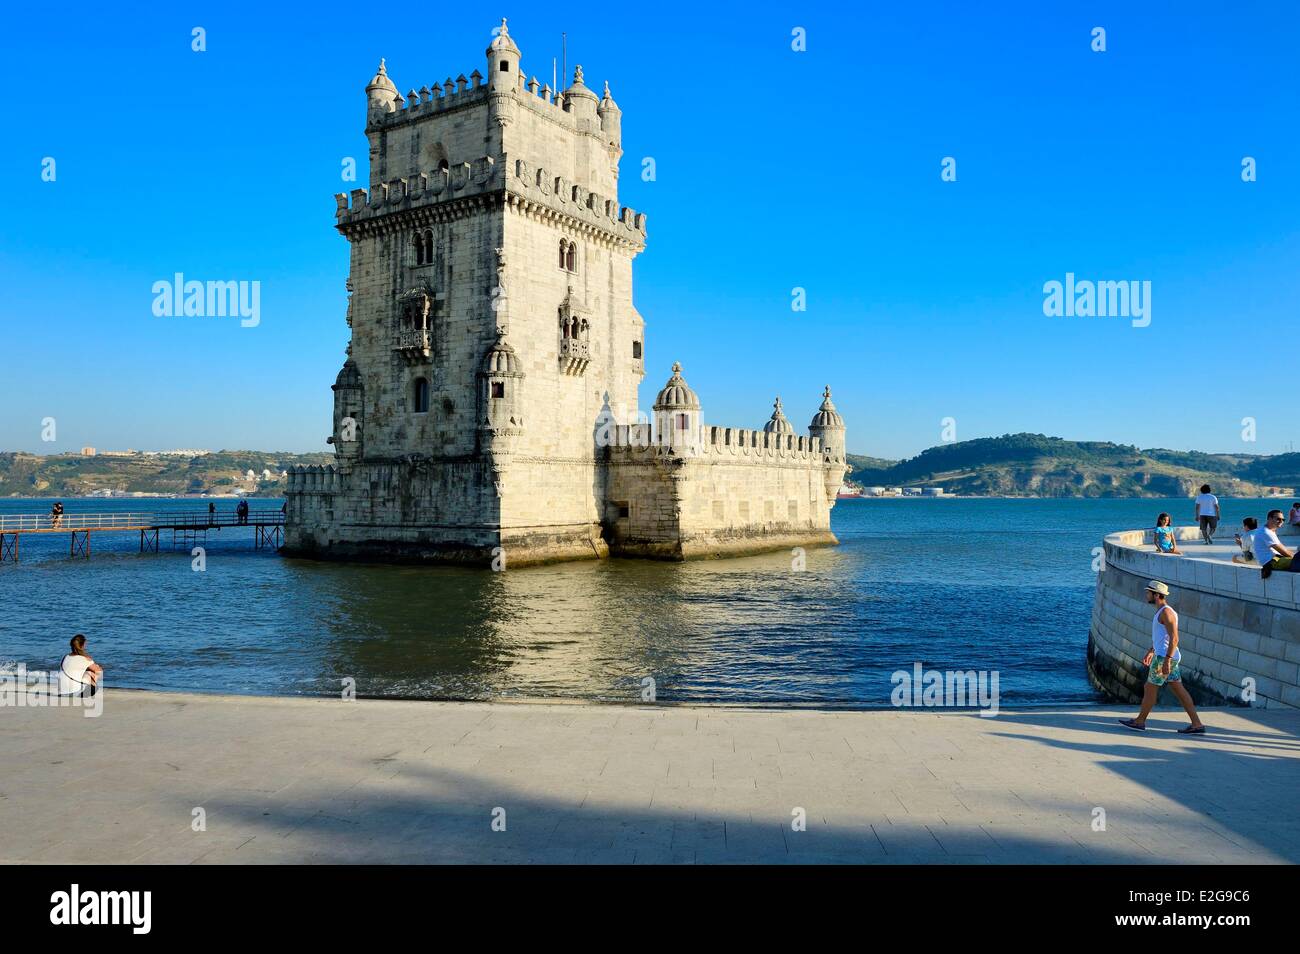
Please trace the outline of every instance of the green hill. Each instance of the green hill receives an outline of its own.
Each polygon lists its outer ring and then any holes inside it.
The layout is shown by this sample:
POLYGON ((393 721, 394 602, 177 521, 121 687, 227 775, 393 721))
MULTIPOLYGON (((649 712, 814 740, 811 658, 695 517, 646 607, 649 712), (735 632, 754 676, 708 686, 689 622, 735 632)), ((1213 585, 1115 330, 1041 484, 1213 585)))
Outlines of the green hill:
POLYGON ((220 451, 192 457, 134 455, 128 456, 82 456, 78 454, 38 455, 22 452, 0 452, 0 496, 25 496, 64 497, 85 496, 97 491, 108 491, 172 494, 200 493, 231 494, 237 489, 262 495, 280 494, 279 474, 295 464, 322 464, 333 460, 333 453, 300 454, 251 451, 220 451), (251 482, 246 476, 250 469, 256 476, 251 482), (268 470, 272 476, 269 480, 262 476, 268 470))
POLYGON ((1077 442, 1044 435, 1023 433, 939 445, 905 461, 888 461, 849 455, 849 481, 860 486, 940 486, 952 494, 1065 497, 1146 497, 1187 496, 1203 483, 1210 482, 1218 493, 1229 496, 1263 496, 1274 488, 1300 488, 1300 453, 1270 456, 1221 454, 1153 449, 1103 442, 1077 442))

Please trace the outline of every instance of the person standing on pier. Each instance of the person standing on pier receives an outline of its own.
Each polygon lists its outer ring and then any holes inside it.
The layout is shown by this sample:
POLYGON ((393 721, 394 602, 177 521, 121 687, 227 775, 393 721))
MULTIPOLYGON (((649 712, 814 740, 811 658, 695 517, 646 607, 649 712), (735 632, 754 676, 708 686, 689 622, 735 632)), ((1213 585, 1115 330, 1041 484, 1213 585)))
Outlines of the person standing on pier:
POLYGON ((1220 517, 1220 505, 1217 497, 1213 495, 1209 484, 1204 484, 1200 489, 1200 493, 1195 500, 1195 516, 1200 527, 1203 543, 1208 546, 1213 543, 1213 539, 1220 517))
POLYGON ((237 519, 239 524, 246 524, 249 510, 248 504, 246 500, 241 500, 238 504, 236 508, 237 519))
POLYGON ((216 511, 215 503, 210 501, 208 505, 208 525, 211 526, 215 525, 216 511))
POLYGON ((64 511, 64 507, 61 501, 56 501, 51 510, 51 526, 56 529, 61 528, 64 511))
POLYGON ((1191 721, 1190 726, 1177 730, 1181 734, 1204 734, 1205 728, 1200 720, 1192 698, 1182 684, 1179 666, 1181 655, 1179 647, 1178 614, 1167 602, 1169 587, 1163 581, 1151 580, 1146 587, 1146 602, 1157 607, 1152 622, 1152 647, 1143 659, 1143 665, 1149 666, 1140 711, 1136 718, 1119 720, 1125 727, 1138 731, 1145 731, 1147 719, 1157 700, 1160 686, 1167 685, 1182 705, 1191 721))

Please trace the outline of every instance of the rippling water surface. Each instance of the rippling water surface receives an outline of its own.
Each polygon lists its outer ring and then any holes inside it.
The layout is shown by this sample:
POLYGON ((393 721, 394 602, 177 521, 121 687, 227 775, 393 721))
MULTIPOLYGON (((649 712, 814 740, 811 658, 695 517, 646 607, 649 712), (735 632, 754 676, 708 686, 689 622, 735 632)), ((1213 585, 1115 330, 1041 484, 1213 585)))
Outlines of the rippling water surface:
MULTIPOLYGON (((840 547, 807 551, 805 572, 793 572, 790 554, 679 564, 616 560, 493 572, 468 570, 317 563, 254 550, 251 530, 229 528, 208 536, 206 571, 193 572, 188 547, 171 548, 165 531, 161 553, 141 555, 131 534, 95 535, 91 559, 69 559, 67 535, 23 538, 20 564, 0 565, 0 665, 56 666, 72 633, 83 632, 114 686, 243 693, 336 694, 347 677, 362 695, 470 698, 535 696, 637 701, 644 676, 655 678, 659 700, 888 706, 893 672, 921 661, 928 669, 999 670, 1002 706, 1095 700, 1083 667, 1094 580, 1091 550, 1112 530, 1151 525, 1160 509, 1188 519, 1190 500, 842 500, 832 513, 840 547)), ((203 501, 66 500, 67 511, 207 509, 203 501)), ((1226 534, 1249 512, 1261 516, 1274 503, 1224 500, 1226 534)), ((0 513, 48 513, 50 501, 5 499, 0 513)))

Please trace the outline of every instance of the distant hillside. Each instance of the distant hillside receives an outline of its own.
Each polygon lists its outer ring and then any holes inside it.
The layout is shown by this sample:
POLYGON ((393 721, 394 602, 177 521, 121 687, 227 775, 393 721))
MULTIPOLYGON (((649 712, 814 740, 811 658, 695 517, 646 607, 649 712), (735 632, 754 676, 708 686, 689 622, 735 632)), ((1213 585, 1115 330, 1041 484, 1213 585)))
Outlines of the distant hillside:
POLYGON ((1187 496, 1203 483, 1210 482, 1218 493, 1229 496, 1265 496, 1273 487, 1300 488, 1300 453, 1270 456, 1216 454, 1153 449, 1103 442, 1078 442, 1037 434, 1024 433, 935 446, 908 460, 894 462, 849 455, 850 471, 848 480, 860 486, 942 486, 947 492, 975 495, 1070 497, 1140 497, 1187 496))
POLYGON ((151 456, 140 454, 122 457, 102 455, 86 457, 76 454, 42 456, 21 452, 0 452, 0 496, 85 496, 95 491, 110 490, 131 493, 199 493, 232 494, 236 489, 263 495, 277 495, 282 489, 279 474, 295 464, 322 464, 333 460, 333 453, 294 454, 279 452, 240 451, 220 451, 193 457, 151 456), (249 470, 256 474, 253 480, 246 479, 249 470), (265 479, 264 472, 270 471, 271 479, 265 479))

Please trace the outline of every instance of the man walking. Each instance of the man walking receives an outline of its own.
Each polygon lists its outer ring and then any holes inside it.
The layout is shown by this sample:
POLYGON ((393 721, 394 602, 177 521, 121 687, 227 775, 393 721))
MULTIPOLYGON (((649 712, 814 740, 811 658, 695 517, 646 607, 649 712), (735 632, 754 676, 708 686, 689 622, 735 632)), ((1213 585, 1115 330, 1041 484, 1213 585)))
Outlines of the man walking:
POLYGON ((1210 485, 1205 484, 1200 487, 1200 493, 1195 500, 1195 516, 1200 528, 1204 545, 1211 545, 1220 517, 1220 506, 1217 497, 1212 494, 1210 485))
POLYGON ((1145 587, 1146 602, 1157 607, 1152 622, 1152 649, 1147 652, 1142 664, 1149 667, 1140 711, 1136 718, 1119 720, 1125 727, 1138 731, 1145 731, 1147 719, 1157 700, 1160 686, 1167 684, 1182 705, 1191 721, 1189 726, 1177 731, 1181 734, 1204 734, 1205 728, 1199 718, 1193 700, 1182 684, 1179 666, 1181 655, 1179 647, 1178 615, 1167 602, 1169 588, 1164 582, 1153 580, 1145 587))

